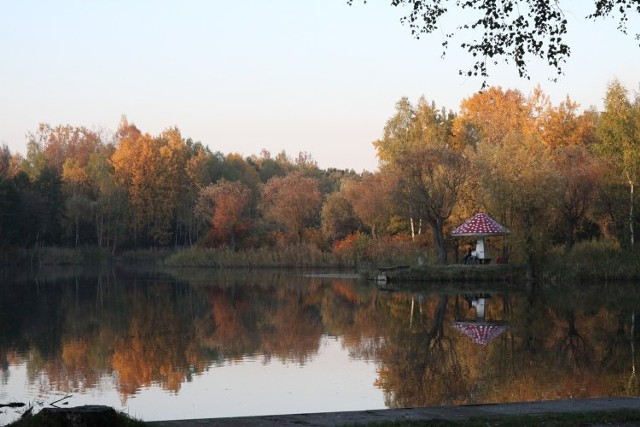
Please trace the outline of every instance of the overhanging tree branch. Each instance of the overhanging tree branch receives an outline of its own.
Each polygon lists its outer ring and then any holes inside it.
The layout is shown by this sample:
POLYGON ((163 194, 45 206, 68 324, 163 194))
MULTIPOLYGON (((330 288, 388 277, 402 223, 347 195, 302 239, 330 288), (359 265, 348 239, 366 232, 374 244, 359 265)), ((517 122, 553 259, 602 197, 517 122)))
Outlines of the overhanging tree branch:
MULTIPOLYGON (((392 0, 391 5, 397 7, 405 7, 409 9, 408 13, 401 18, 401 22, 409 27, 413 36, 417 38, 424 34, 430 34, 439 29, 442 17, 454 7, 463 11, 475 11, 479 16, 470 22, 462 23, 455 28, 457 33, 472 33, 471 37, 461 43, 461 47, 473 57, 475 62, 466 70, 459 70, 459 75, 489 77, 488 65, 497 65, 501 58, 506 63, 514 63, 521 77, 530 78, 527 67, 530 58, 540 58, 556 71, 557 75, 563 75, 563 67, 572 52, 564 40, 564 36, 568 33, 568 22, 558 0, 443 0, 392 0), (479 37, 474 37, 479 32, 479 37)), ((640 0, 596 0, 594 12, 585 17, 594 20, 609 17, 618 18, 618 29, 626 34, 630 15, 636 14, 640 15, 640 0)), ((455 33, 445 34, 446 40, 442 43, 444 55, 448 47, 448 43, 455 33)), ((640 41, 640 33, 636 33, 636 39, 640 41)), ((353 4, 353 0, 346 0, 349 5, 353 4)), ((483 83, 483 88, 487 86, 486 79, 483 83)))

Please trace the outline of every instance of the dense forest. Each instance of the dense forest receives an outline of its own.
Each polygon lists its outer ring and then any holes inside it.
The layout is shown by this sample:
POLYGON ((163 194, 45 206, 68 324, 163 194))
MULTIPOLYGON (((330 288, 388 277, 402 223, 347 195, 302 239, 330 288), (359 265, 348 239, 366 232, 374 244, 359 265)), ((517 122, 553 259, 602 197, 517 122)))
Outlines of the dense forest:
POLYGON ((400 240, 421 247, 433 262, 447 263, 462 242, 450 238, 449 231, 480 210, 488 213, 511 230, 507 256, 517 262, 531 262, 554 246, 570 251, 576 242, 597 240, 625 250, 633 248, 638 219, 633 191, 640 178, 640 97, 634 97, 617 81, 611 82, 604 96, 604 111, 583 110, 568 97, 555 106, 540 88, 527 96, 518 91, 492 87, 463 100, 457 112, 446 110, 423 98, 414 103, 400 98, 379 139, 373 143, 379 159, 379 169, 373 173, 319 168, 307 152, 291 158, 284 151, 274 156, 266 151, 247 157, 215 151, 185 136, 175 126, 153 137, 123 117, 117 130, 110 135, 80 126, 43 124, 27 135, 27 155, 12 153, 6 146, 0 148, 0 248, 28 248, 48 246, 97 247, 114 254, 124 250, 165 247, 223 247, 240 250, 304 243, 326 251, 367 241, 400 240))

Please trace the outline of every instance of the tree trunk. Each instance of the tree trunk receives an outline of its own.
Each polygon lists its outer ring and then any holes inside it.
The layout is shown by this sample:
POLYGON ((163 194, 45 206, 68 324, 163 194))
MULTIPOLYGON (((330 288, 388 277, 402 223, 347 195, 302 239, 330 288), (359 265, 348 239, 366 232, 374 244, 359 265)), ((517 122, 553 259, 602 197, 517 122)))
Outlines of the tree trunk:
POLYGON ((439 264, 444 265, 447 263, 447 256, 444 238, 443 229, 442 231, 444 221, 439 218, 432 221, 432 225, 434 236, 434 242, 438 251, 438 256, 439 264))
POLYGON ((116 251, 116 246, 118 227, 118 221, 116 220, 114 225, 113 244, 112 251, 112 255, 114 255, 116 251))
POLYGON ((532 227, 532 221, 531 216, 527 214, 525 221, 526 232, 525 247, 526 273, 527 278, 535 278, 536 273, 535 271, 534 248, 534 241, 532 227))
POLYGON ((77 250, 79 239, 79 219, 77 215, 76 214, 75 221, 75 247, 77 250))
POLYGON ((565 252, 568 253, 571 251, 574 244, 574 234, 576 226, 576 222, 572 218, 571 220, 567 220, 566 234, 565 241, 565 252))
POLYGON ((629 219, 630 241, 631 248, 633 249, 634 247, 634 226, 633 222, 634 220, 633 216, 634 194, 634 185, 632 181, 630 179, 629 183, 630 189, 630 196, 629 219))
POLYGON ((410 218, 410 223, 411 235, 412 241, 415 241, 415 237, 414 222, 412 215, 410 218))
POLYGON ((98 247, 101 248, 103 244, 104 226, 104 215, 102 214, 97 214, 96 212, 96 230, 98 247))

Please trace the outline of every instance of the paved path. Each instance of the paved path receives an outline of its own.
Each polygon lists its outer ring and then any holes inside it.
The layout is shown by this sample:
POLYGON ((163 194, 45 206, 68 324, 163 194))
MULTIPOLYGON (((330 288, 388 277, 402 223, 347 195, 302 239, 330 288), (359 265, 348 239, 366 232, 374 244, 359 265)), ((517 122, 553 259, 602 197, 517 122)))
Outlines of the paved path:
MULTIPOLYGON (((224 426, 235 427, 278 426, 316 426, 323 427, 328 426, 366 424, 376 422, 408 420, 432 420, 436 419, 455 420, 462 420, 473 417, 554 413, 568 413, 625 409, 633 409, 640 410, 640 397, 628 398, 607 398, 580 400, 570 400, 539 402, 454 406, 345 412, 302 414, 248 417, 166 421, 154 422, 148 424, 159 427, 220 427, 224 426)), ((640 424, 629 423, 624 426, 632 426, 640 424)))

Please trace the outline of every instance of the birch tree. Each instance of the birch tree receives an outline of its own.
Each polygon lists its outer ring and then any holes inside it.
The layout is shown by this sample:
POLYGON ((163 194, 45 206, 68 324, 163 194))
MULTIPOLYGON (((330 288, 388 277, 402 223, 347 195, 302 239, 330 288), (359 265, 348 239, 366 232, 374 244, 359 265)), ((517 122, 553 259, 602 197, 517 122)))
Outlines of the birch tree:
POLYGON ((600 117, 597 129, 599 140, 595 147, 598 153, 614 164, 618 171, 620 178, 624 180, 629 189, 628 210, 629 245, 634 248, 635 238, 634 220, 635 188, 640 178, 640 99, 636 98, 633 102, 629 99, 628 92, 619 81, 615 80, 608 86, 605 98, 605 108, 600 117))

